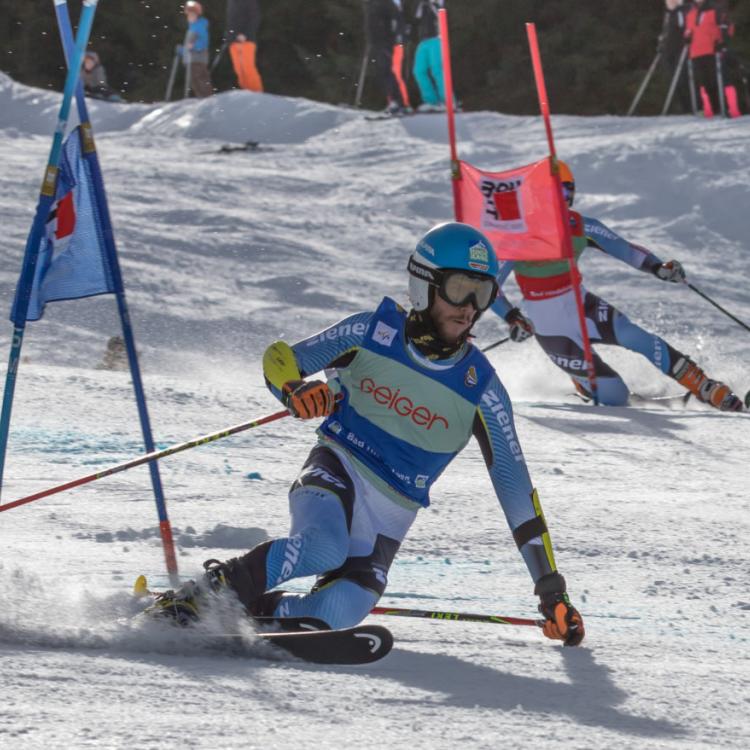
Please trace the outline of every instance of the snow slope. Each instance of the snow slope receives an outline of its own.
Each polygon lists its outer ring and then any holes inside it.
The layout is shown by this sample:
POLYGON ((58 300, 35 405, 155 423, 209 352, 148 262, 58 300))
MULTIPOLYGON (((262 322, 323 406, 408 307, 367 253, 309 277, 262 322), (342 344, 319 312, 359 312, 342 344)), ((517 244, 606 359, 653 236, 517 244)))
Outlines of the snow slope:
MULTIPOLYGON (((490 356, 515 400, 517 427, 545 509, 559 564, 588 627, 584 649, 562 649, 527 628, 376 618, 393 629, 398 644, 388 659, 367 668, 320 667, 211 653, 210 622, 187 641, 129 617, 139 609, 128 592, 138 572, 164 585, 162 557, 146 468, 134 470, 1 514, 0 747, 264 748, 404 745, 485 748, 550 746, 668 748, 748 747, 750 602, 748 416, 720 414, 697 405, 595 409, 573 401, 568 382, 533 343, 499 346, 490 356)), ((279 409, 263 386, 259 357, 273 338, 294 340, 358 309, 372 308, 386 292, 405 302, 405 260, 420 232, 451 216, 445 121, 429 114, 395 122, 366 122, 358 112, 297 99, 235 92, 162 106, 92 102, 91 108, 157 441, 165 446, 279 409), (253 139, 267 147, 256 153, 216 154, 220 144, 253 139)), ((702 122, 691 118, 556 117, 557 149, 576 171, 580 208, 665 257, 679 257, 694 284, 749 321, 750 120, 702 122)), ((95 369, 118 322, 111 297, 50 304, 43 320, 27 328, 3 495, 6 501, 135 456, 142 450, 128 374, 95 369)), ((532 617, 535 613, 530 581, 499 511, 478 449, 471 444, 441 480, 394 564, 385 603, 532 617)), ((313 440, 313 426, 284 420, 162 461, 161 469, 184 577, 195 575, 204 559, 237 555, 260 540, 286 532, 286 491, 313 440)), ((583 263, 587 285, 743 392, 750 386, 748 334, 689 290, 665 285, 590 251, 583 263)), ((0 217, 5 249, 0 267, 0 302, 9 310, 59 104, 59 95, 23 87, 0 74, 0 217)), ((486 112, 458 116, 460 155, 480 166, 499 169, 535 160, 545 153, 541 121, 486 112)), ((633 353, 601 349, 637 393, 674 394, 676 386, 633 353)), ((505 323, 489 315, 476 327, 480 345, 505 336, 505 323)), ((10 323, 0 333, 7 353, 10 323)))

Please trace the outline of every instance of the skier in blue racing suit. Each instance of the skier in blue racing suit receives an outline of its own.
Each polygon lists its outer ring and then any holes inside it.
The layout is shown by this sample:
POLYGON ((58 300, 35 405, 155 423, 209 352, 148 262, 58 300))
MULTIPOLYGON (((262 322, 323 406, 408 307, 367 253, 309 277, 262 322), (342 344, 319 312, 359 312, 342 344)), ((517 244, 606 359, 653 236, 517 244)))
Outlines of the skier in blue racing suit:
MULTIPOLYGON (((510 337, 518 342, 534 336, 551 361, 569 375, 579 393, 588 400, 591 396, 577 309, 567 260, 557 261, 507 261, 502 263, 497 279, 500 287, 513 270, 523 297, 523 311, 513 306, 501 292, 491 308, 510 325, 510 337)), ((660 337, 641 328, 605 300, 582 288, 587 329, 591 342, 620 346, 642 354, 663 373, 671 377, 701 400, 722 411, 742 411, 742 401, 723 382, 709 378, 703 370, 686 355, 675 349, 660 337)), ((585 249, 593 247, 637 269, 654 275, 662 281, 677 283, 685 281, 685 272, 677 260, 663 262, 647 249, 625 240, 599 221, 570 211, 575 262, 585 249)), ((597 385, 597 395, 601 404, 614 406, 627 405, 629 398, 629 389, 618 373, 594 352, 593 356, 597 385)), ((572 172, 564 162, 559 162, 565 199, 572 208, 575 188, 572 172)))
POLYGON ((411 312, 385 297, 375 311, 355 314, 292 346, 282 341, 274 342, 264 354, 264 373, 268 386, 296 418, 324 420, 318 430, 319 439, 290 490, 291 529, 288 537, 265 541, 243 556, 222 562, 207 560, 205 577, 157 599, 156 610, 181 620, 196 618, 213 593, 232 589, 251 616, 316 617, 332 628, 351 627, 364 619, 385 591, 389 568, 419 508, 428 506, 430 487, 473 435, 478 441, 495 490, 517 546, 532 578, 547 636, 577 646, 584 637, 583 619, 567 598, 565 579, 557 570, 546 522, 522 453, 507 392, 486 357, 469 342, 470 329, 495 298, 497 262, 490 243, 481 233, 466 224, 448 223, 433 228, 421 239, 409 261, 411 312), (309 594, 292 594, 276 588, 290 579, 317 574, 317 582, 309 594), (324 369, 330 374, 328 382, 304 379, 324 369))

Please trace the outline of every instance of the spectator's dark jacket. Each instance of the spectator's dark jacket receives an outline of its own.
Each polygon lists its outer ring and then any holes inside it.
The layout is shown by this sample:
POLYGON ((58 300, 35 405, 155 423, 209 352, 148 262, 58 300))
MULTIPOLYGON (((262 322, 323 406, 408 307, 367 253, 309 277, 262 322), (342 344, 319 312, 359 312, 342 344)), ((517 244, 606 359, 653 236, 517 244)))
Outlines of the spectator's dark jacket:
POLYGON ((443 0, 420 0, 414 11, 416 40, 421 41, 425 39, 433 38, 439 36, 438 14, 438 10, 446 5, 443 0))
POLYGON ((225 40, 229 42, 235 41, 237 35, 242 34, 251 42, 257 42, 257 35, 261 17, 260 5, 258 0, 227 0, 225 40))
POLYGON ((397 33, 400 22, 400 11, 392 0, 365 0, 365 30, 368 42, 371 48, 375 49, 390 48, 397 42, 397 33))
POLYGON ((659 39, 660 49, 670 57, 678 57, 685 43, 686 16, 693 4, 686 2, 673 9, 666 9, 665 11, 662 29, 659 39))

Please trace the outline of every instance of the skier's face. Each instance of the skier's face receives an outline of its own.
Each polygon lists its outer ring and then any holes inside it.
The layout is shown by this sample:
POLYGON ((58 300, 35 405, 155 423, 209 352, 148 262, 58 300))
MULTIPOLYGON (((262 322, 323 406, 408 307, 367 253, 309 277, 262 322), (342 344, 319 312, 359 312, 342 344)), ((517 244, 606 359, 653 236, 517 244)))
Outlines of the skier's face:
POLYGON ((431 309, 431 315, 435 326, 441 339, 448 345, 456 345, 471 327, 477 312, 471 302, 458 306, 450 304, 436 294, 431 309))

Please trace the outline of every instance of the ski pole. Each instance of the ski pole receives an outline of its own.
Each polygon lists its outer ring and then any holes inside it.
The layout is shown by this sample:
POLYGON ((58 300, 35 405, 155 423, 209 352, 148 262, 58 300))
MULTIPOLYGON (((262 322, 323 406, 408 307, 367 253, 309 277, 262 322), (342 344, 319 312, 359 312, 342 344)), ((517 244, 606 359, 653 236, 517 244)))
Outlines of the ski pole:
POLYGON ((175 53, 166 90, 165 99, 167 102, 171 100, 172 93, 180 58, 179 46, 175 49, 175 53))
POLYGON ((725 94, 724 89, 723 72, 722 68, 723 62, 721 53, 717 51, 715 54, 715 63, 717 80, 718 94, 721 116, 726 117, 727 115, 725 94))
POLYGON ((210 67, 210 71, 213 72, 218 65, 221 60, 224 53, 227 49, 229 44, 229 42, 225 39, 221 47, 211 63, 210 67))
POLYGON ((668 92, 667 96, 664 103, 661 114, 666 115, 670 107, 674 94, 676 88, 680 78, 681 74, 688 52, 688 45, 685 45, 683 48, 673 75, 668 92))
POLYGON ((159 451, 155 451, 103 470, 33 494, 5 504, 0 504, 0 512, 67 490, 140 465, 155 460, 214 441, 289 416, 289 412, 285 410, 243 423, 172 446, 159 451))
POLYGON ((745 323, 730 313, 707 295, 689 282, 685 281, 686 285, 693 291, 703 298, 731 319, 750 332, 750 327, 745 323))
POLYGON ((479 622, 491 624, 528 626, 544 627, 545 620, 468 613, 452 611, 441 611, 375 606, 369 614, 378 615, 409 617, 439 620, 479 622))
POLYGON ((655 71, 661 57, 662 53, 657 51, 656 55, 643 80, 631 104, 626 116, 632 116, 650 81, 655 71))
POLYGON ((370 51, 370 47, 367 43, 363 56, 357 85, 357 90, 355 96, 354 106, 358 108, 360 107, 363 93, 363 89, 368 65, 370 51))
POLYGON ((692 112, 694 116, 698 116, 697 95, 695 84, 695 78, 693 62, 691 58, 688 58, 687 65, 688 63, 688 71, 690 94, 691 106, 692 112))
POLYGON ((482 352, 486 352, 510 340, 510 337, 506 337, 502 339, 481 349, 482 352))
POLYGON ((184 60, 185 74, 183 94, 183 98, 189 98, 191 91, 191 72, 192 56, 191 51, 187 44, 188 37, 186 34, 184 49, 184 60))

